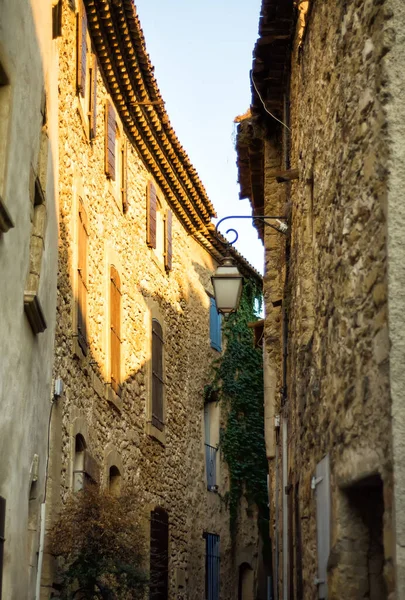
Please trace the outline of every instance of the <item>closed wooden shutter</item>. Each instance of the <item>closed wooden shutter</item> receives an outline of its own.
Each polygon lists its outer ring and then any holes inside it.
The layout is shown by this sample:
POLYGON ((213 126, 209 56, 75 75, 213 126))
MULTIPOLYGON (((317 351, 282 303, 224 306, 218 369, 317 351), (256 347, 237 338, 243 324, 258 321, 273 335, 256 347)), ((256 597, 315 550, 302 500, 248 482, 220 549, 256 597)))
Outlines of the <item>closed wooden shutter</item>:
POLYGON ((59 0, 56 4, 52 6, 52 38, 55 39, 62 35, 62 0, 59 0))
POLYGON ((168 514, 164 509, 156 508, 151 514, 150 543, 150 600, 168 600, 168 581, 169 559, 169 531, 168 514))
POLYGON ((160 324, 155 318, 152 321, 152 424, 157 428, 162 431, 164 427, 164 408, 163 404, 164 396, 163 367, 163 332, 160 324))
POLYGON ((115 110, 113 104, 107 99, 105 110, 105 171, 108 177, 115 181, 115 172, 116 158, 115 154, 116 150, 116 125, 115 110))
POLYGON ((217 350, 217 351, 221 351, 222 345, 222 320, 221 316, 218 312, 214 298, 210 297, 210 335, 211 347, 217 350))
POLYGON ((79 0, 78 24, 77 29, 77 88, 82 97, 85 97, 86 77, 87 39, 87 19, 85 10, 83 0, 79 0))
POLYGON ((6 499, 0 496, 0 600, 2 595, 2 577, 3 573, 4 553, 5 531, 6 507, 6 499))
POLYGON ((124 136, 122 143, 121 152, 121 185, 122 208, 124 213, 126 213, 128 209, 127 184, 127 142, 124 136))
POLYGON ((97 59, 94 54, 92 57, 91 81, 90 83, 91 87, 90 94, 90 105, 89 109, 90 127, 90 138, 91 140, 95 139, 96 135, 96 128, 97 106, 97 59))
POLYGON ((88 230, 87 215, 81 200, 79 200, 78 238, 78 325, 77 329, 78 337, 78 342, 84 354, 87 355, 88 349, 87 320, 87 258, 88 236, 88 230))
POLYGON ((111 335, 110 339, 111 347, 110 353, 111 375, 111 385, 113 390, 119 395, 121 395, 120 378, 121 339, 120 324, 121 300, 120 276, 114 266, 111 266, 110 273, 110 323, 111 335))
POLYGON ((172 211, 169 209, 166 214, 165 225, 165 267, 168 271, 172 269, 172 211))
POLYGON ((153 183, 149 181, 147 188, 147 244, 149 247, 156 248, 156 222, 157 202, 156 189, 153 183))

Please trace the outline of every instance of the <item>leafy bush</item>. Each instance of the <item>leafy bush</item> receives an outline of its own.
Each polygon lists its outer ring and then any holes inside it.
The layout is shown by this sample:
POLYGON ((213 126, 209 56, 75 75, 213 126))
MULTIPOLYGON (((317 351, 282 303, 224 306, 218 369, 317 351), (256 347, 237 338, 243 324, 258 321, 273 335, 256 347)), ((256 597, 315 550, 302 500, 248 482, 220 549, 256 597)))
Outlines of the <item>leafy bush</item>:
POLYGON ((94 485, 70 497, 50 535, 50 550, 58 558, 61 580, 61 597, 65 600, 137 600, 144 597, 147 578, 144 568, 147 553, 144 529, 142 522, 139 499, 134 491, 126 490, 118 497, 99 489, 94 485))

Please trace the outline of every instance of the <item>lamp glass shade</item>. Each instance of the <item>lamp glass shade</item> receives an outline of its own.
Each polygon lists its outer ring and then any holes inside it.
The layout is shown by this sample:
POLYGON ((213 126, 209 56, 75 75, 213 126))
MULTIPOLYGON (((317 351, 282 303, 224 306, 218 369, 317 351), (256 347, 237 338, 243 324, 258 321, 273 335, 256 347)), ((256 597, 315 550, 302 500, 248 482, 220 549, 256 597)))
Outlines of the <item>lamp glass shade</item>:
POLYGON ((211 278, 213 287, 217 310, 224 315, 234 312, 238 309, 242 291, 243 278, 234 262, 230 257, 226 257, 211 278))

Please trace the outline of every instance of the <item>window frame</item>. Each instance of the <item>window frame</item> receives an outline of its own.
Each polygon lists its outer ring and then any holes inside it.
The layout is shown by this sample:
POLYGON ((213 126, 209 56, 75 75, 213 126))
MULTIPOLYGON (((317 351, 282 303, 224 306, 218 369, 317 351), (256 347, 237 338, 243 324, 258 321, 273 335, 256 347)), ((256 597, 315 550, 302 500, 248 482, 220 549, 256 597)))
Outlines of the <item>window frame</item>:
POLYGON ((76 13, 77 24, 76 29, 76 96, 78 101, 77 105, 87 140, 94 141, 95 136, 96 126, 92 132, 92 124, 96 119, 96 100, 94 92, 97 88, 97 59, 92 47, 92 43, 88 27, 86 11, 83 0, 79 0, 76 13), (83 57, 81 58, 83 38, 83 11, 85 16, 84 20, 86 28, 85 39, 86 46, 85 57, 86 63, 84 71, 84 84, 81 79, 83 74, 82 63, 83 57), (82 74, 79 77, 79 70, 82 74), (82 90, 84 85, 84 95, 82 90))
POLYGON ((148 309, 145 315, 145 325, 147 332, 148 347, 146 358, 146 389, 147 398, 146 413, 145 430, 146 434, 158 441, 161 445, 165 446, 166 442, 167 414, 167 395, 166 376, 167 356, 165 340, 167 339, 167 334, 165 321, 158 303, 154 300, 148 297, 147 301, 148 309), (162 329, 163 338, 162 361, 163 384, 162 389, 162 404, 163 428, 161 429, 153 425, 152 413, 153 415, 152 398, 153 394, 152 389, 153 378, 152 359, 152 328, 154 319, 159 323, 162 329))
POLYGON ((112 263, 109 266, 109 329, 110 333, 109 354, 109 376, 111 388, 118 397, 121 397, 122 391, 122 281, 118 267, 112 263), (114 293, 117 300, 117 314, 112 313, 113 303, 113 294, 112 294, 114 287, 116 291, 114 293), (112 279, 113 269, 118 278, 119 287, 112 279), (116 346, 118 354, 113 356, 113 346, 116 346), (117 371, 117 379, 113 376, 113 371, 117 371), (112 344, 115 337, 117 340, 118 344, 112 344), (113 316, 115 317, 113 323, 113 316))

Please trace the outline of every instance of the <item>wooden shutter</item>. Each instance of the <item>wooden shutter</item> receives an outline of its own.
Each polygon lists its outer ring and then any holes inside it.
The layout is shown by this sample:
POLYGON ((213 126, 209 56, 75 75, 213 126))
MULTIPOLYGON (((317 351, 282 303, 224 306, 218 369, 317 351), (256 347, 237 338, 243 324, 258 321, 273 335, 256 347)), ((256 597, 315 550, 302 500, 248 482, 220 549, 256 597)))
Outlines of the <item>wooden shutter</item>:
POLYGON ((52 6, 52 38, 55 39, 62 35, 62 0, 59 0, 56 4, 52 6))
POLYGON ((217 351, 221 351, 222 344, 221 321, 221 315, 218 314, 216 306, 215 299, 210 296, 210 335, 211 347, 217 350, 217 351))
POLYGON ((128 209, 127 186, 127 142, 124 136, 123 138, 121 150, 121 163, 122 161, 121 170, 121 186, 122 208, 124 213, 126 213, 128 209))
POLYGON ((96 136, 96 128, 97 106, 97 60, 96 55, 92 54, 92 59, 91 81, 90 100, 90 105, 89 109, 90 115, 89 114, 90 122, 90 139, 94 140, 96 136))
POLYGON ((119 275, 114 266, 111 266, 110 273, 110 309, 111 349, 110 353, 111 375, 111 385, 116 394, 121 395, 120 380, 120 354, 121 344, 120 319, 121 297, 120 280, 119 275))
POLYGON ((150 598, 154 600, 168 600, 168 578, 169 556, 169 531, 168 514, 164 509, 156 508, 151 514, 150 543, 150 598))
POLYGON ((87 19, 85 10, 83 0, 79 0, 78 24, 77 29, 77 88, 82 97, 85 97, 86 75, 87 42, 87 19))
POLYGON ((317 545, 318 567, 318 597, 323 600, 326 600, 328 596, 327 583, 327 566, 330 550, 330 529, 331 507, 330 484, 330 476, 329 455, 327 455, 317 464, 315 477, 312 481, 316 496, 317 545))
POLYGON ((165 225, 165 267, 168 272, 172 269, 172 211, 169 209, 166 214, 165 225))
POLYGON ((116 125, 115 110, 113 104, 107 99, 105 110, 105 171, 108 177, 115 181, 115 172, 116 158, 115 154, 116 150, 116 125))
POLYGON ((0 600, 2 595, 2 577, 3 573, 4 553, 5 531, 6 507, 6 499, 0 496, 0 600))
POLYGON ((156 189, 153 183, 149 181, 147 188, 147 244, 149 247, 156 248, 156 222, 157 202, 156 189))
POLYGON ((164 396, 163 365, 163 332, 160 324, 155 318, 152 321, 152 424, 157 428, 162 431, 164 427, 164 408, 163 404, 164 396))
POLYGON ((78 235, 78 324, 77 328, 78 342, 84 354, 87 355, 88 349, 87 322, 87 258, 88 236, 88 231, 87 214, 80 199, 79 204, 78 235))

